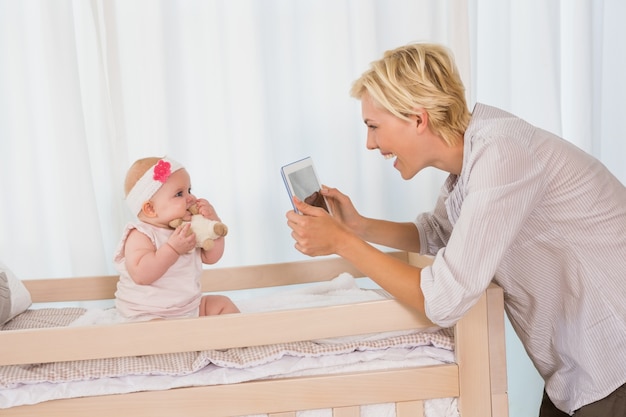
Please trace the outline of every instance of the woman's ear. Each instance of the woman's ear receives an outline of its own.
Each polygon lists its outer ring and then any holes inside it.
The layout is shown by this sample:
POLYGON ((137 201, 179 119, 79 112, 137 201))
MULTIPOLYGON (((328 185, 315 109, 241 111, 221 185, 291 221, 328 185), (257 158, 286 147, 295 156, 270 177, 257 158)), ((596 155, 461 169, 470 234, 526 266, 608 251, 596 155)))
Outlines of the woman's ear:
POLYGON ((422 130, 427 126, 428 122, 428 113, 424 110, 422 109, 418 109, 414 115, 415 119, 416 127, 421 130, 422 130))

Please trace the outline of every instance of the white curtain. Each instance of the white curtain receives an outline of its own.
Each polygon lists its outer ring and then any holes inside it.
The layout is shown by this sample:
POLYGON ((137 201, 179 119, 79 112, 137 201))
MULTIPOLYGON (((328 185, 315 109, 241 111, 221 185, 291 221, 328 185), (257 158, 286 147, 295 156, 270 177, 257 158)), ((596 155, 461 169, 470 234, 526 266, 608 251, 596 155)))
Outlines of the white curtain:
POLYGON ((222 265, 264 263, 298 258, 283 218, 290 206, 279 173, 279 166, 308 155, 313 156, 322 181, 348 192, 364 214, 399 220, 411 220, 418 211, 430 209, 444 174, 429 169, 407 183, 376 153, 366 151, 358 102, 347 95, 351 82, 385 50, 412 41, 436 41, 452 47, 467 85, 470 104, 480 101, 505 108, 549 130, 555 131, 601 159, 624 182, 625 128, 621 120, 624 108, 626 61, 623 43, 625 6, 620 0, 595 1, 409 0, 236 0, 136 1, 0 0, 0 257, 25 277, 113 273, 111 259, 123 225, 129 218, 121 190, 125 170, 134 159, 144 156, 168 154, 184 163, 191 173, 195 193, 212 201, 231 231, 222 265))
POLYGON ((133 160, 142 156, 167 154, 183 162, 191 173, 195 193, 212 201, 231 231, 222 265, 273 262, 298 258, 283 218, 290 206, 279 173, 279 166, 307 155, 313 156, 322 181, 348 192, 364 214, 406 221, 431 206, 444 175, 429 169, 407 183, 375 152, 366 152, 359 103, 348 96, 350 83, 385 50, 412 41, 436 41, 452 47, 468 88, 470 105, 478 101, 500 106, 561 135, 600 158, 624 183, 625 128, 621 120, 624 109, 626 58, 622 18, 626 16, 626 5, 619 0, 533 1, 343 0, 208 0, 168 1, 0 0, 0 257, 25 277, 112 273, 111 258, 124 223, 130 219, 121 191, 125 170, 133 160))
POLYGON ((3 199, 0 208, 0 257, 22 277, 61 276, 113 273, 112 259, 123 225, 131 218, 123 201, 122 186, 126 170, 137 157, 168 154, 188 167, 194 193, 211 201, 230 230, 221 266, 284 261, 303 257, 295 251, 284 216, 291 206, 279 173, 280 166, 310 154, 323 182, 348 192, 364 214, 405 220, 430 207, 438 189, 441 173, 428 173, 408 184, 377 154, 367 151, 359 103, 348 95, 351 82, 385 50, 411 41, 428 40, 445 43, 456 52, 469 82, 469 48, 466 2, 451 1, 275 0, 173 1, 0 0, 0 183, 3 199), (396 201, 397 194, 404 195, 402 205, 396 201))
POLYGON ((625 113, 626 75, 626 28, 623 23, 626 16, 626 3, 620 0, 507 0, 471 0, 472 66, 472 84, 476 100, 504 108, 543 128, 559 134, 600 159, 622 182, 626 184, 626 168, 623 162, 626 155, 626 126, 622 120, 625 113))

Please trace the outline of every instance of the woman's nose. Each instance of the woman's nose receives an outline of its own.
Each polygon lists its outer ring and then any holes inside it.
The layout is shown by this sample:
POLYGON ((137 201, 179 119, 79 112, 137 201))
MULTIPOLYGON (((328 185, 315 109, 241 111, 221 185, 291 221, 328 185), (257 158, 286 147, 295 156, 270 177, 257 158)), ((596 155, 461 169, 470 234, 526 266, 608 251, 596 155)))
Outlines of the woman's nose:
POLYGON ((377 145, 375 141, 370 137, 369 133, 368 133, 366 141, 366 147, 368 150, 372 150, 377 149, 377 145))

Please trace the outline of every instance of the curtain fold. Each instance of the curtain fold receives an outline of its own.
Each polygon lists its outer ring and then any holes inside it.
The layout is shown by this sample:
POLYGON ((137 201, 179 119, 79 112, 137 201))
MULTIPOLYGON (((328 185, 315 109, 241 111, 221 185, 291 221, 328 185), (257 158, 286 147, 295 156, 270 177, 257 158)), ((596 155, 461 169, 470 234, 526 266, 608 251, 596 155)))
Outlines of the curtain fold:
POLYGON ((323 182, 347 192, 364 215, 407 222, 420 211, 430 209, 446 174, 428 169, 406 182, 375 152, 366 151, 359 103, 347 95, 352 81, 386 50, 413 41, 441 42, 452 48, 466 84, 469 105, 479 101, 499 106, 559 134, 602 159, 623 182, 626 176, 622 162, 624 129, 620 122, 626 65, 619 16, 625 15, 625 6, 617 1, 545 1, 325 0, 312 2, 283 0, 193 1, 12 1, 0 0, 0 139, 0 183, 3 199, 0 209, 0 254, 24 276, 114 273, 111 260, 123 225, 131 218, 123 202, 122 184, 126 169, 137 157, 168 154, 187 165, 195 194, 210 199, 231 230, 222 264, 249 264, 299 259, 283 217, 290 206, 279 172, 280 166, 305 156, 312 156, 323 182))
POLYGON ((621 75, 626 69, 626 49, 621 40, 626 30, 619 22, 626 14, 626 4, 616 0, 595 1, 587 0, 546 2, 541 0, 517 1, 473 0, 470 7, 472 42, 473 99, 504 108, 545 129, 555 132, 601 160, 622 182, 626 182, 626 169, 620 161, 626 153, 623 139, 626 135, 626 127, 618 121, 625 108, 621 98, 626 91, 626 83, 621 75))
POLYGON ((135 159, 150 155, 170 155, 188 167, 194 193, 211 201, 230 230, 226 251, 219 265, 275 262, 304 258, 294 248, 284 216, 290 205, 279 171, 281 165, 312 155, 322 181, 348 193, 365 215, 406 221, 432 205, 443 175, 432 170, 407 183, 377 153, 367 151, 359 103, 348 95, 350 83, 386 50, 412 41, 425 40, 445 43, 458 54, 459 64, 469 80, 467 2, 452 1, 390 1, 325 0, 312 2, 283 0, 193 1, 147 1, 71 0, 15 2, 0 0, 1 107, 0 184, 4 197, 0 210, 0 254, 22 277, 79 275, 114 273, 111 260, 124 224, 131 219, 123 200, 122 185, 126 170, 135 159), (398 193, 408 199, 403 206, 393 201, 398 193))

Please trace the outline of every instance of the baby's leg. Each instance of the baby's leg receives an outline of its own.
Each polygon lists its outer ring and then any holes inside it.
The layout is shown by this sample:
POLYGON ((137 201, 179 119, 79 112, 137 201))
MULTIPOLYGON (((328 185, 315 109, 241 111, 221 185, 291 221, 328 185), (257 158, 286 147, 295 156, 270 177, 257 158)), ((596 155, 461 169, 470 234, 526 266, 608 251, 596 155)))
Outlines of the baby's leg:
POLYGON ((199 315, 202 316, 217 315, 224 314, 239 313, 240 311, 235 305, 228 297, 220 295, 207 295, 202 297, 199 311, 199 315))

